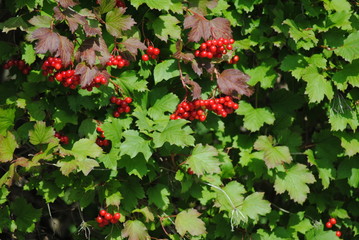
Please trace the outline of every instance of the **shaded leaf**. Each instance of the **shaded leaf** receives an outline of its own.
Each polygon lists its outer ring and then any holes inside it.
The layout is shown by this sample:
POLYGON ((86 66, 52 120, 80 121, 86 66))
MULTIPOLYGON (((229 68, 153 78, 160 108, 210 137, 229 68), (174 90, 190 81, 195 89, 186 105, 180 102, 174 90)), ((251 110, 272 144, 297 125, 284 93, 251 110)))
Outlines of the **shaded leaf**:
POLYGON ((55 19, 61 21, 66 20, 68 23, 69 28, 72 33, 73 33, 77 30, 79 25, 85 25, 87 22, 86 18, 71 9, 66 9, 62 11, 61 10, 59 7, 55 7, 54 10, 54 15, 55 19))
POLYGON ((163 210, 168 208, 170 201, 168 196, 170 196, 170 193, 167 187, 168 186, 166 186, 162 184, 157 184, 156 186, 148 188, 147 194, 149 199, 149 204, 155 204, 158 208, 163 209, 163 210))
POLYGON ((188 75, 186 75, 184 79, 184 82, 192 87, 192 97, 193 99, 197 99, 201 98, 201 89, 200 85, 196 82, 192 80, 189 79, 188 75))
POLYGON ((98 73, 98 69, 96 67, 92 68, 91 68, 86 65, 82 63, 79 64, 78 63, 75 69, 76 74, 80 74, 81 87, 85 87, 91 84, 91 83, 98 73))
POLYGON ((41 209, 36 209, 23 198, 16 198, 12 203, 11 201, 10 207, 12 214, 14 214, 16 218, 15 221, 17 228, 17 230, 23 232, 27 232, 29 233, 34 231, 35 229, 35 223, 39 221, 41 216, 41 209))
POLYGON ((188 209, 180 212, 176 217, 175 222, 175 226, 178 233, 182 236, 184 236, 187 232, 191 234, 193 236, 198 236, 207 233, 206 230, 205 223, 198 217, 201 215, 197 210, 192 208, 193 209, 188 209))
POLYGON ((28 27, 28 23, 24 20, 22 16, 18 16, 16 17, 12 17, 3 22, 0 23, 0 29, 2 29, 2 32, 7 33, 10 31, 18 29, 18 28, 23 31, 28 27))
POLYGON ((239 70, 237 69, 226 69, 219 75, 217 80, 218 86, 222 93, 232 96, 235 98, 239 98, 238 94, 239 95, 244 95, 249 96, 253 94, 253 91, 247 83, 249 81, 250 77, 239 70))

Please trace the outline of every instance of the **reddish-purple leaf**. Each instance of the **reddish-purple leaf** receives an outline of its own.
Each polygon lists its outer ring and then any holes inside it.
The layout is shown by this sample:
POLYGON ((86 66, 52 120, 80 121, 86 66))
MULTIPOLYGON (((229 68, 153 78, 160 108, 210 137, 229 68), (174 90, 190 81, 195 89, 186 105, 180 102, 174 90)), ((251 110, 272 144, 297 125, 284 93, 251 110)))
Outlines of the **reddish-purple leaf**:
POLYGON ((90 85, 93 80, 98 74, 98 70, 96 67, 92 68, 88 67, 86 64, 82 63, 81 63, 77 65, 75 71, 76 74, 80 74, 81 87, 85 87, 89 85, 90 85))
POLYGON ((232 38, 232 31, 230 27, 230 23, 228 19, 218 17, 210 21, 210 28, 211 36, 215 39, 222 37, 226 39, 228 39, 232 38))
POLYGON ((230 27, 230 21, 224 18, 216 18, 212 20, 207 20, 203 15, 196 13, 193 15, 189 15, 185 17, 184 24, 184 29, 192 28, 191 29, 188 35, 188 40, 191 42, 198 42, 202 39, 207 40, 211 37, 215 39, 222 37, 227 39, 232 38, 232 31, 230 27))
POLYGON ((251 77, 236 69, 227 69, 222 72, 218 77, 217 82, 219 88, 222 93, 233 96, 235 98, 239 98, 240 96, 238 95, 244 95, 249 96, 253 94, 253 91, 247 83, 251 77))
POLYGON ((175 58, 180 60, 184 60, 186 63, 190 62, 194 60, 194 54, 192 53, 185 53, 181 52, 177 52, 173 55, 174 57, 175 58))
POLYGON ((99 59, 102 65, 105 65, 108 60, 110 57, 110 55, 108 51, 106 43, 104 42, 103 38, 99 37, 97 38, 89 38, 85 40, 79 48, 75 55, 77 61, 79 62, 84 61, 88 63, 88 65, 93 66, 96 62, 96 58, 98 54, 99 58, 99 59))
POLYGON ((206 59, 194 59, 192 62, 192 69, 200 76, 203 72, 203 70, 206 70, 209 74, 213 74, 215 69, 215 66, 210 60, 206 59))
POLYGON ((40 54, 44 54, 49 51, 52 55, 53 54, 58 50, 59 44, 59 35, 56 33, 51 30, 53 29, 47 28, 37 28, 32 34, 32 38, 36 40, 38 40, 35 48, 36 52, 40 54))
POLYGON ((147 49, 146 45, 139 40, 140 39, 134 38, 133 37, 128 39, 123 42, 122 43, 123 46, 125 46, 126 50, 132 54, 130 55, 136 56, 138 51, 138 49, 143 50, 147 49))
POLYGON ((203 69, 199 66, 198 62, 194 60, 191 65, 194 72, 199 76, 201 76, 203 72, 203 69))
POLYGON ((67 66, 71 61, 71 57, 73 54, 74 49, 74 45, 68 38, 63 36, 59 36, 59 45, 57 53, 61 58, 64 65, 67 66))
POLYGON ((59 7, 55 7, 54 9, 54 13, 55 19, 60 21, 65 20, 67 21, 69 26, 70 30, 72 33, 76 31, 79 25, 82 25, 87 24, 87 21, 85 17, 70 9, 65 9, 63 12, 59 7))
POLYGON ((83 25, 83 29, 87 37, 98 35, 102 35, 102 31, 101 28, 97 27, 91 27, 87 22, 83 25))
POLYGON ((57 0, 62 7, 65 8, 76 6, 78 3, 72 0, 57 0))
POLYGON ((184 82, 192 87, 192 93, 193 99, 199 99, 201 96, 201 89, 200 85, 196 82, 192 80, 189 79, 188 75, 186 75, 185 79, 184 77, 184 82))
POLYGON ((185 17, 184 24, 184 29, 186 29, 191 28, 191 29, 188 35, 188 40, 192 42, 199 42, 202 38, 205 40, 209 39, 211 35, 209 29, 210 31, 210 22, 203 16, 199 14, 195 13, 194 15, 189 15, 185 17))

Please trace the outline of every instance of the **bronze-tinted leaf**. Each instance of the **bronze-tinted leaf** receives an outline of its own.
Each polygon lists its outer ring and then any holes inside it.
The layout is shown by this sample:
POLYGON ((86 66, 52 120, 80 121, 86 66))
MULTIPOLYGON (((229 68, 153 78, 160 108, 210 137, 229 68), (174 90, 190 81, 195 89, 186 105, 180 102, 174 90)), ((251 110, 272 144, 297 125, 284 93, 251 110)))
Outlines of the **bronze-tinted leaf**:
POLYGON ((88 24, 87 22, 83 25, 83 29, 87 37, 92 36, 98 35, 102 35, 102 33, 101 28, 97 27, 93 27, 88 24))
POLYGON ((226 38, 232 38, 232 31, 230 27, 230 23, 228 19, 218 17, 212 20, 207 20, 203 15, 196 13, 193 15, 189 15, 185 17, 184 24, 184 29, 192 28, 191 29, 188 35, 188 40, 191 42, 198 42, 202 39, 207 40, 211 37, 217 39, 221 37, 226 38))
POLYGON ((201 89, 200 85, 196 82, 192 80, 189 79, 188 75, 186 75, 185 79, 184 77, 184 82, 192 87, 192 93, 193 99, 199 99, 201 96, 201 89))
POLYGON ((232 38, 232 31, 230 27, 230 23, 228 19, 218 17, 210 21, 210 30, 211 34, 214 39, 217 39, 221 37, 228 39, 232 38))
POLYGON ((210 30, 210 22, 203 16, 199 14, 195 13, 194 15, 189 15, 185 17, 184 24, 184 29, 188 29, 191 28, 191 29, 188 35, 188 40, 192 42, 199 42, 202 38, 205 40, 209 39, 211 35, 210 30))
POLYGON ((194 60, 194 54, 192 53, 185 53, 181 52, 177 52, 173 55, 174 57, 175 58, 180 60, 184 60, 187 64, 187 62, 190 62, 194 60))
POLYGON ((77 65, 75 70, 76 74, 80 74, 81 75, 80 79, 81 83, 81 87, 85 87, 91 84, 92 80, 98 75, 98 69, 95 67, 91 68, 86 65, 87 64, 81 63, 77 65))
POLYGON ((93 37, 85 40, 81 45, 75 55, 77 61, 80 62, 84 61, 88 63, 88 65, 92 66, 95 64, 97 55, 99 56, 99 59, 102 65, 105 65, 108 60, 110 56, 109 52, 108 51, 107 46, 102 37, 93 37))
POLYGON ((102 65, 106 65, 106 64, 110 58, 110 54, 108 50, 107 44, 106 43, 102 37, 99 37, 98 40, 98 53, 100 62, 102 65))
POLYGON ((78 3, 72 0, 57 0, 62 7, 65 8, 76 6, 78 3))
POLYGON ((68 23, 69 28, 72 33, 76 31, 79 25, 82 25, 87 24, 87 21, 85 17, 79 14, 71 9, 65 9, 63 12, 59 7, 55 7, 54 9, 55 19, 62 21, 62 20, 66 20, 68 23))
POLYGON ((61 58, 64 65, 67 66, 71 61, 71 57, 73 54, 74 49, 74 45, 68 38, 63 36, 59 36, 59 45, 57 53, 61 58))
POLYGON ((253 94, 253 91, 247 83, 251 77, 236 69, 226 69, 218 76, 217 83, 220 90, 224 94, 233 96, 235 98, 239 98, 240 95, 244 95, 249 96, 253 94))
POLYGON ((134 38, 133 37, 128 39, 123 42, 122 43, 123 46, 125 46, 126 50, 132 54, 130 55, 136 56, 137 54, 138 49, 143 50, 147 49, 146 45, 139 40, 140 39, 134 38))
POLYGON ((36 52, 40 54, 44 54, 48 51, 52 54, 53 54, 58 50, 59 44, 59 35, 56 33, 51 30, 53 29, 47 28, 37 28, 32 34, 32 38, 36 40, 38 40, 35 48, 36 52))

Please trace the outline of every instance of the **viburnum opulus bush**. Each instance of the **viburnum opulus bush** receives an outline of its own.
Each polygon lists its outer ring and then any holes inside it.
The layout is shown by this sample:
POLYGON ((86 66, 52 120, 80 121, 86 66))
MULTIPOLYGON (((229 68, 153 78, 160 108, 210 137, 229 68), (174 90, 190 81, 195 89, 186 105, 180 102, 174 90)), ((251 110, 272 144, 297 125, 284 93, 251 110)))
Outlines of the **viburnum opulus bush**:
POLYGON ((3 65, 0 86, 0 239, 206 239, 359 239, 359 136, 358 132, 359 82, 359 27, 358 6, 356 2, 343 0, 299 1, 293 0, 217 1, 203 0, 189 1, 167 0, 80 0, 1 0, 1 23, 0 60, 3 65))

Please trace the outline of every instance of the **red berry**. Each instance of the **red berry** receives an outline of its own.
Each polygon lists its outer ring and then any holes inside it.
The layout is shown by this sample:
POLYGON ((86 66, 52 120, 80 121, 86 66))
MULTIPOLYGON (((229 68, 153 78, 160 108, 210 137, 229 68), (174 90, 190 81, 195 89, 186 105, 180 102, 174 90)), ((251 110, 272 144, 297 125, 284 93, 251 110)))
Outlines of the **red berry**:
POLYGON ((201 50, 196 50, 195 52, 195 56, 198 57, 199 57, 201 52, 199 51, 201 50))
POLYGON ((103 218, 100 216, 99 215, 96 219, 96 222, 100 224, 103 222, 103 218))
POLYGON ((106 213, 104 217, 106 220, 111 220, 112 218, 112 214, 108 213, 106 213))
POLYGON ((336 231, 336 236, 341 237, 342 234, 341 231, 336 231))
POLYGON ((113 224, 116 224, 118 221, 118 219, 115 219, 113 218, 109 221, 113 224))
POLYGON ((235 41, 234 39, 229 39, 229 44, 233 44, 235 41))
POLYGON ((226 46, 227 50, 232 50, 233 48, 233 46, 229 44, 229 45, 226 46))
POLYGON ((206 50, 207 46, 207 44, 206 43, 202 43, 200 47, 201 50, 206 50))
POLYGON ((199 120, 202 122, 206 120, 206 116, 205 115, 201 115, 200 117, 199 115, 199 120))
POLYGON ((62 67, 63 66, 59 63, 55 63, 54 66, 54 67, 56 70, 60 70, 62 67))
POLYGON ((115 111, 113 114, 114 117, 117 118, 121 115, 120 114, 118 111, 115 111))
POLYGON ((329 222, 333 225, 335 225, 337 222, 335 218, 330 218, 329 222))
POLYGON ((154 47, 153 46, 149 46, 146 52, 147 54, 152 55, 154 50, 154 47))
POLYGON ((107 211, 103 209, 99 211, 99 215, 101 216, 105 216, 107 212, 105 212, 107 211))
POLYGON ((187 172, 189 175, 193 175, 194 173, 192 169, 190 168, 188 168, 187 172))
POLYGON ((153 49, 153 54, 155 55, 159 55, 160 53, 160 49, 156 48, 153 49))
POLYGON ((328 222, 327 222, 325 226, 328 228, 332 228, 332 223, 328 222))
POLYGON ((117 212, 116 212, 113 217, 114 219, 119 220, 121 216, 121 214, 117 212))
POLYGON ((207 57, 207 51, 204 51, 200 52, 200 57, 204 58, 207 57))
POLYGON ((127 103, 131 103, 132 102, 132 98, 128 97, 127 97, 123 100, 127 103))
POLYGON ((143 55, 142 56, 142 60, 144 61, 148 61, 149 59, 149 55, 145 54, 143 55))

